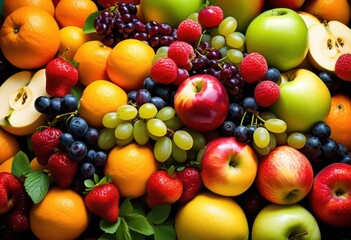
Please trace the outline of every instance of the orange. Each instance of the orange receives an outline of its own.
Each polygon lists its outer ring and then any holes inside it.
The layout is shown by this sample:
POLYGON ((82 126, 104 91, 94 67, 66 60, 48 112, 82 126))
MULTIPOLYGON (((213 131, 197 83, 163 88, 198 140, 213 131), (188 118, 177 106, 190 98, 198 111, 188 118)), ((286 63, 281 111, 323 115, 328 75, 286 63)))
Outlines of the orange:
POLYGON ((348 24, 350 20, 351 8, 350 2, 347 0, 309 0, 311 1, 306 1, 306 4, 302 6, 302 11, 304 11, 313 15, 322 20, 326 20, 329 21, 334 20, 339 21, 345 24, 346 25, 348 24))
POLYGON ((85 86, 96 80, 103 79, 109 80, 109 78, 106 69, 106 65, 107 59, 111 51, 111 48, 105 45, 101 42, 97 40, 92 40, 84 43, 78 48, 74 56, 75 61, 79 62, 79 66, 77 67, 79 76, 79 81, 85 86))
POLYGON ((14 160, 14 156, 12 157, 11 157, 3 162, 4 163, 0 164, 0 172, 7 172, 11 173, 13 158, 14 160))
POLYGON ((30 226, 33 233, 41 240, 69 240, 76 239, 85 231, 89 224, 89 213, 85 205, 83 197, 73 190, 66 188, 51 187, 43 200, 39 203, 32 206, 30 210, 30 226))
POLYGON ((1 164, 5 161, 11 157, 13 157, 20 149, 19 144, 15 136, 5 131, 4 129, 0 128, 0 150, 1 148, 0 155, 0 164, 1 164))
POLYGON ((54 16, 55 8, 53 2, 49 0, 15 0, 17 1, 11 0, 4 0, 3 3, 3 15, 5 19, 11 13, 17 9, 21 7, 28 6, 36 7, 41 9, 47 12, 52 16, 54 16))
POLYGON ((331 129, 331 138, 332 138, 339 143, 343 144, 347 147, 350 152, 351 150, 351 127, 350 123, 351 115, 351 97, 345 94, 339 93, 331 96, 331 108, 329 114, 325 120, 325 122, 331 129))
POLYGON ((110 54, 107 59, 106 69, 111 81, 115 83, 127 91, 136 90, 142 88, 144 79, 150 75, 152 65, 152 61, 155 53, 151 46, 141 41, 133 39, 127 39, 120 42, 111 50, 110 54))
POLYGON ((84 27, 85 22, 87 18, 90 14, 95 12, 99 10, 97 6, 93 1, 89 0, 61 0, 57 5, 55 9, 55 18, 61 28, 67 26, 76 26, 82 28, 84 27))
POLYGON ((102 119, 105 114, 109 112, 116 111, 119 106, 127 103, 128 99, 127 94, 124 90, 115 84, 107 80, 96 80, 90 84, 83 90, 81 99, 80 100, 80 105, 78 110, 78 114, 88 122, 91 126, 99 128, 103 127, 102 123, 102 119))
POLYGON ((73 59, 74 56, 79 47, 90 39, 89 35, 83 33, 83 29, 79 27, 73 26, 67 26, 60 29, 60 45, 58 53, 58 55, 62 55, 64 52, 65 59, 69 60, 73 59))
POLYGON ((41 67, 45 65, 54 58, 58 50, 60 43, 59 28, 54 18, 50 14, 45 11, 35 7, 21 7, 13 12, 6 18, 0 31, 0 43, 2 52, 8 61, 18 68, 27 69, 32 69, 41 67))
POLYGON ((32 160, 31 162, 30 160, 30 168, 33 170, 46 170, 47 168, 47 167, 40 164, 38 162, 36 157, 35 156, 32 160))
POLYGON ((146 183, 150 175, 156 171, 159 167, 159 162, 155 158, 153 152, 153 148, 149 145, 140 145, 134 142, 123 146, 117 145, 109 152, 106 164, 104 170, 105 174, 109 174, 112 178, 114 183, 119 190, 122 197, 128 197, 137 198, 145 194, 146 190, 146 183))

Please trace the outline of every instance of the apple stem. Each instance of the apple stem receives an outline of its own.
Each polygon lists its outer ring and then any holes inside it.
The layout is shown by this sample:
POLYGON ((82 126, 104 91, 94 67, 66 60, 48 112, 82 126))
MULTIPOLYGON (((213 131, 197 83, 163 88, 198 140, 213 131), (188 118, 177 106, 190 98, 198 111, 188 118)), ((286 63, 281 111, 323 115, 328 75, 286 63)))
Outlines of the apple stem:
POLYGON ((302 231, 304 232, 300 232, 290 236, 289 237, 288 239, 291 240, 296 239, 300 237, 308 235, 308 232, 306 231, 302 231))

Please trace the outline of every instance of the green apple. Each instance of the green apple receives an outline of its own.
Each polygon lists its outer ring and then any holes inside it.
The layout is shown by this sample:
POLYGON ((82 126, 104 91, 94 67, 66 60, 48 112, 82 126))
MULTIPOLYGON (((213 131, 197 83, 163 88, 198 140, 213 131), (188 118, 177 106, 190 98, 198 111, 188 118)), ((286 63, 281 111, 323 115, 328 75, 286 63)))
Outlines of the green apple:
POLYGON ((224 16, 230 16, 234 17, 237 21, 237 31, 244 33, 252 20, 261 13, 264 6, 264 0, 249 0, 251 1, 243 0, 209 0, 210 4, 216 5, 221 7, 224 13, 224 16))
POLYGON ((273 204, 269 204, 260 211, 256 217, 253 224, 252 229, 252 240, 283 239, 315 240, 320 240, 321 236, 320 229, 318 223, 313 215, 305 208, 298 204, 283 205, 273 204))
POLYGON ((308 29, 302 17, 296 12, 287 8, 275 8, 266 11, 257 16, 249 25, 246 32, 246 46, 248 52, 258 52, 265 57, 269 66, 274 67, 282 71, 287 71, 296 67, 301 63, 302 63, 306 56, 308 51, 308 29))
POLYGON ((201 8, 204 3, 204 0, 140 0, 140 8, 144 17, 147 22, 151 21, 155 21, 158 23, 166 23, 175 28, 179 25, 180 22, 188 17, 191 13, 198 12, 201 8))
POLYGON ((316 74, 309 70, 303 69, 296 69, 282 73, 284 79, 280 84, 280 97, 269 109, 279 118, 283 120, 287 123, 287 132, 301 132, 305 133, 309 131, 314 124, 319 121, 323 121, 328 115, 331 107, 331 96, 328 89, 324 83, 316 74))

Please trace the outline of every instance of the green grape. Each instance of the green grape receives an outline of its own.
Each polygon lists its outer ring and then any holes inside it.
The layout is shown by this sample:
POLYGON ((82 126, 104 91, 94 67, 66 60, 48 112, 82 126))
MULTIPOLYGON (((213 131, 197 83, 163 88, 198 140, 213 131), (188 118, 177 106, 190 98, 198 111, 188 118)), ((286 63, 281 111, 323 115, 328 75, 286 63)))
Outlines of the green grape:
POLYGON ((132 134, 133 136, 133 125, 129 122, 124 122, 120 124, 119 124, 115 130, 115 136, 117 139, 121 139, 121 140, 129 138, 132 134))
POLYGON ((230 62, 237 64, 237 63, 241 63, 241 62, 243 58, 243 53, 240 51, 236 49, 229 49, 227 52, 227 58, 228 58, 230 62))
POLYGON ((187 155, 187 151, 180 148, 173 142, 175 141, 172 141, 172 154, 171 154, 175 161, 182 163, 186 161, 188 156, 187 155))
POLYGON ((174 117, 168 120, 164 121, 164 123, 167 127, 169 129, 173 131, 175 131, 181 128, 183 124, 179 118, 178 116, 174 116, 174 117))
POLYGON ((235 18, 231 16, 226 16, 219 25, 218 28, 218 33, 221 35, 225 36, 225 37, 236 30, 237 26, 237 22, 235 18))
POLYGON ((191 149, 195 151, 199 151, 200 149, 206 145, 206 139, 202 133, 198 131, 194 130, 190 128, 185 128, 184 130, 190 134, 193 140, 193 145, 191 149))
POLYGON ((272 118, 277 118, 277 116, 272 112, 268 111, 264 111, 259 113, 259 117, 263 119, 263 120, 274 119, 272 118))
POLYGON ((187 18, 195 21, 198 22, 198 12, 192 12, 194 13, 190 13, 187 18))
POLYGON ((187 132, 184 130, 178 130, 174 132, 173 136, 173 140, 176 145, 180 148, 184 150, 189 150, 192 148, 193 144, 193 139, 191 135, 187 132))
POLYGON ((245 43, 244 40, 240 34, 241 33, 236 32, 232 32, 226 36, 225 40, 228 46, 229 46, 236 49, 241 48, 244 44, 245 43))
POLYGON ((125 121, 130 121, 134 119, 137 116, 138 112, 137 108, 132 105, 126 104, 119 106, 118 108, 116 112, 117 112, 117 116, 120 120, 125 121))
POLYGON ((124 146, 132 142, 134 138, 133 134, 131 134, 128 138, 124 139, 116 139, 116 141, 117 145, 124 146))
POLYGON ((155 118, 154 118, 147 120, 147 124, 146 122, 148 132, 157 137, 161 137, 165 135, 167 132, 167 127, 163 121, 159 119, 155 118))
POLYGON ((221 48, 225 45, 226 41, 226 38, 223 36, 221 35, 217 35, 212 38, 210 43, 212 47, 216 49, 217 50, 221 48))
POLYGON ((201 41, 209 43, 211 43, 212 36, 210 36, 212 35, 208 33, 204 33, 202 36, 201 41))
POLYGON ((305 134, 297 132, 296 132, 289 134, 289 135, 287 139, 287 144, 291 147, 296 148, 294 149, 298 149, 303 148, 306 142, 306 138, 305 134))
POLYGON ((267 129, 268 130, 275 133, 280 133, 285 132, 287 128, 287 124, 283 120, 276 118, 272 118, 267 120, 264 122, 264 125, 267 129))
POLYGON ((284 145, 288 142, 287 141, 288 136, 286 132, 282 132, 284 133, 274 133, 274 137, 275 135, 277 145, 284 145))
POLYGON ((254 141, 253 144, 253 146, 257 153, 258 153, 262 156, 264 156, 269 154, 271 150, 269 146, 268 146, 261 148, 256 145, 254 141))
POLYGON ((269 132, 270 136, 270 140, 268 145, 270 149, 271 150, 275 149, 275 148, 277 144, 275 136, 272 132, 269 132))
POLYGON ((263 127, 257 127, 254 131, 253 136, 253 140, 255 144, 256 145, 260 148, 264 148, 268 146, 270 141, 270 135, 267 129, 263 127))
POLYGON ((168 55, 168 53, 163 52, 161 53, 155 54, 152 59, 152 64, 154 64, 158 59, 167 57, 168 55))
POLYGON ((219 35, 220 35, 219 32, 218 27, 213 27, 215 28, 211 28, 209 33, 211 33, 209 34, 213 37, 219 35))
POLYGON ((235 33, 240 36, 243 40, 245 43, 246 39, 245 35, 241 32, 236 31, 235 33))
POLYGON ((147 129, 146 124, 143 120, 139 119, 134 123, 133 134, 134 138, 137 143, 141 145, 145 145, 149 140, 149 135, 147 129))
POLYGON ((147 102, 147 103, 142 104, 139 108, 139 116, 144 119, 150 119, 155 117, 158 111, 155 105, 147 102))
POLYGON ((173 107, 167 106, 159 110, 156 116, 156 118, 161 119, 159 120, 166 121, 172 119, 175 115, 175 109, 173 107))
POLYGON ((150 139, 151 137, 151 139, 156 141, 157 140, 162 137, 158 136, 156 136, 152 134, 147 130, 147 132, 150 139))
POLYGON ((201 148, 197 153, 196 158, 196 162, 200 164, 201 164, 201 160, 204 152, 206 148, 205 147, 205 146, 201 148))
POLYGON ((162 137, 156 140, 156 142, 154 146, 154 155, 156 159, 160 162, 164 162, 171 156, 172 150, 172 141, 169 137, 165 136, 162 137))
POLYGON ((108 112, 103 116, 102 123, 104 127, 109 128, 116 128, 122 121, 117 117, 117 113, 115 112, 108 112))
POLYGON ((156 50, 155 54, 159 54, 168 53, 169 46, 162 46, 160 47, 156 50))
POLYGON ((108 150, 115 146, 116 145, 115 132, 114 134, 115 130, 114 128, 103 128, 100 133, 98 140, 98 147, 102 149, 103 150, 108 150))

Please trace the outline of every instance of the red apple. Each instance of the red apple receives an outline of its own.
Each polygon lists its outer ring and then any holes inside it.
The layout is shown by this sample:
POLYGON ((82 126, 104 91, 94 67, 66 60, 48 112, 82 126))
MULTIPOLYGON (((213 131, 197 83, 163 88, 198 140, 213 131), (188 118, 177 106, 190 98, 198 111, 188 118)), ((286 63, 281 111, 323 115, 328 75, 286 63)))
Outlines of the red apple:
POLYGON ((289 8, 293 10, 299 10, 305 1, 306 0, 266 0, 266 3, 269 8, 289 8))
POLYGON ((195 75, 190 77, 180 84, 174 96, 174 106, 177 115, 185 125, 199 131, 208 131, 213 130, 221 125, 227 117, 229 105, 229 99, 226 90, 220 81, 216 78, 207 74, 201 74, 199 75, 195 75))
POLYGON ((287 145, 277 147, 267 155, 260 159, 258 166, 258 170, 256 180, 256 184, 257 188, 264 198, 265 197, 270 202, 278 204, 291 204, 299 202, 302 199, 310 192, 313 184, 314 175, 312 166, 308 159, 299 151, 287 145))
POLYGON ((329 225, 335 227, 344 227, 351 226, 351 165, 343 163, 333 163, 321 169, 315 177, 313 187, 309 196, 309 203, 311 210, 317 218, 329 225))
POLYGON ((206 147, 201 159, 201 176, 204 184, 208 189, 217 194, 225 196, 237 196, 248 190, 253 183, 257 172, 257 157, 253 150, 248 144, 239 141, 232 137, 219 137, 209 142, 206 147))

